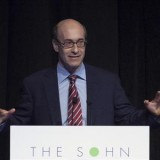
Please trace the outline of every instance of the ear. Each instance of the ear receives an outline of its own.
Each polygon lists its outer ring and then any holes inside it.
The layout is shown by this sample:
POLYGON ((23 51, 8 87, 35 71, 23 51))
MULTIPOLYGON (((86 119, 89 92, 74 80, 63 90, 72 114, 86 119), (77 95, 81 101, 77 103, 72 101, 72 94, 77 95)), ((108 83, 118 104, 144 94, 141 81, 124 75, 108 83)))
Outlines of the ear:
POLYGON ((59 50, 57 41, 53 40, 52 39, 52 44, 55 51, 56 52, 60 51, 59 50))

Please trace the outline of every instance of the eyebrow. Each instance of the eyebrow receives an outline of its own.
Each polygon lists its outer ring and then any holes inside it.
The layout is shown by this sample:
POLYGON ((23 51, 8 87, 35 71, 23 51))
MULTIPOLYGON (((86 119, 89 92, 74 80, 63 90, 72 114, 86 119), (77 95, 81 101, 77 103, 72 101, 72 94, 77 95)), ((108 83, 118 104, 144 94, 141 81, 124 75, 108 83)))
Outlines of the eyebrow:
MULTIPOLYGON (((73 41, 74 42, 72 39, 64 39, 64 41, 73 41)), ((79 39, 75 41, 84 40, 85 40, 85 38, 79 38, 79 39)))

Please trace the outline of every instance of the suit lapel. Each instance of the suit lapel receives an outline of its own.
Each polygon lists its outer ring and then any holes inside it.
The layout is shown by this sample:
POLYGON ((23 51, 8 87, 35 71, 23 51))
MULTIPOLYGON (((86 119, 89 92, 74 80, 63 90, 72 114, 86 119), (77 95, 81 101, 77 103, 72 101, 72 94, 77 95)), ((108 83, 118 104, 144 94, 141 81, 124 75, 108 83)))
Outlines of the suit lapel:
MULTIPOLYGON (((53 125, 62 125, 60 107, 59 97, 58 86, 57 74, 56 70, 52 69, 45 74, 43 83, 44 83, 45 90, 48 103, 52 124, 53 125)), ((96 79, 95 81, 96 76, 94 71, 93 70, 89 65, 85 65, 86 71, 87 90, 87 125, 95 125, 94 118, 95 112, 94 114, 95 102, 97 99, 95 98, 97 93, 96 86, 98 85, 96 79)))
POLYGON ((53 125, 62 125, 61 118, 60 107, 59 96, 58 87, 57 74, 56 70, 52 69, 50 70, 45 74, 43 83, 44 83, 46 97, 48 102, 49 111, 50 111, 51 120, 53 125))
POLYGON ((86 67, 86 74, 87 90, 87 125, 95 125, 94 118, 95 113, 94 112, 94 108, 96 107, 95 105, 95 101, 97 101, 96 97, 95 99, 97 93, 96 86, 98 85, 96 79, 95 81, 96 76, 94 71, 93 70, 89 65, 85 65, 86 67))

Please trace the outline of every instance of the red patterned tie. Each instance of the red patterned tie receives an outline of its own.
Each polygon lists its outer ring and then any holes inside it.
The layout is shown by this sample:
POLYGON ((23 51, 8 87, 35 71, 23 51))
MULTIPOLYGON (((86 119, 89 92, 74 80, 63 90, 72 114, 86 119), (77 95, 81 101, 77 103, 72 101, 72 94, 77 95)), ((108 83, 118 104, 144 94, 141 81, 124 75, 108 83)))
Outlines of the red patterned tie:
POLYGON ((72 125, 81 126, 82 124, 82 112, 80 100, 77 89, 75 85, 75 80, 76 82, 77 76, 75 75, 71 75, 70 77, 69 75, 70 84, 69 89, 69 93, 68 108, 68 125, 72 125))

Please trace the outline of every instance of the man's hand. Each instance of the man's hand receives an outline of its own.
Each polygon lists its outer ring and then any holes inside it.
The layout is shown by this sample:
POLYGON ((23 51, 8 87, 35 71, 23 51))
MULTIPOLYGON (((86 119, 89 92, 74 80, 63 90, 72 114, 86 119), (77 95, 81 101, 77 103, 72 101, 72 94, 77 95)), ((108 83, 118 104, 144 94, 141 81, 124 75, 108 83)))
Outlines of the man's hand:
POLYGON ((153 114, 157 116, 160 116, 160 91, 157 91, 157 92, 154 99, 150 101, 149 100, 145 100, 144 103, 148 110, 153 114))
POLYGON ((15 111, 15 109, 13 108, 9 110, 8 111, 3 109, 0 109, 0 125, 2 123, 10 117, 10 115, 12 115, 15 111))

